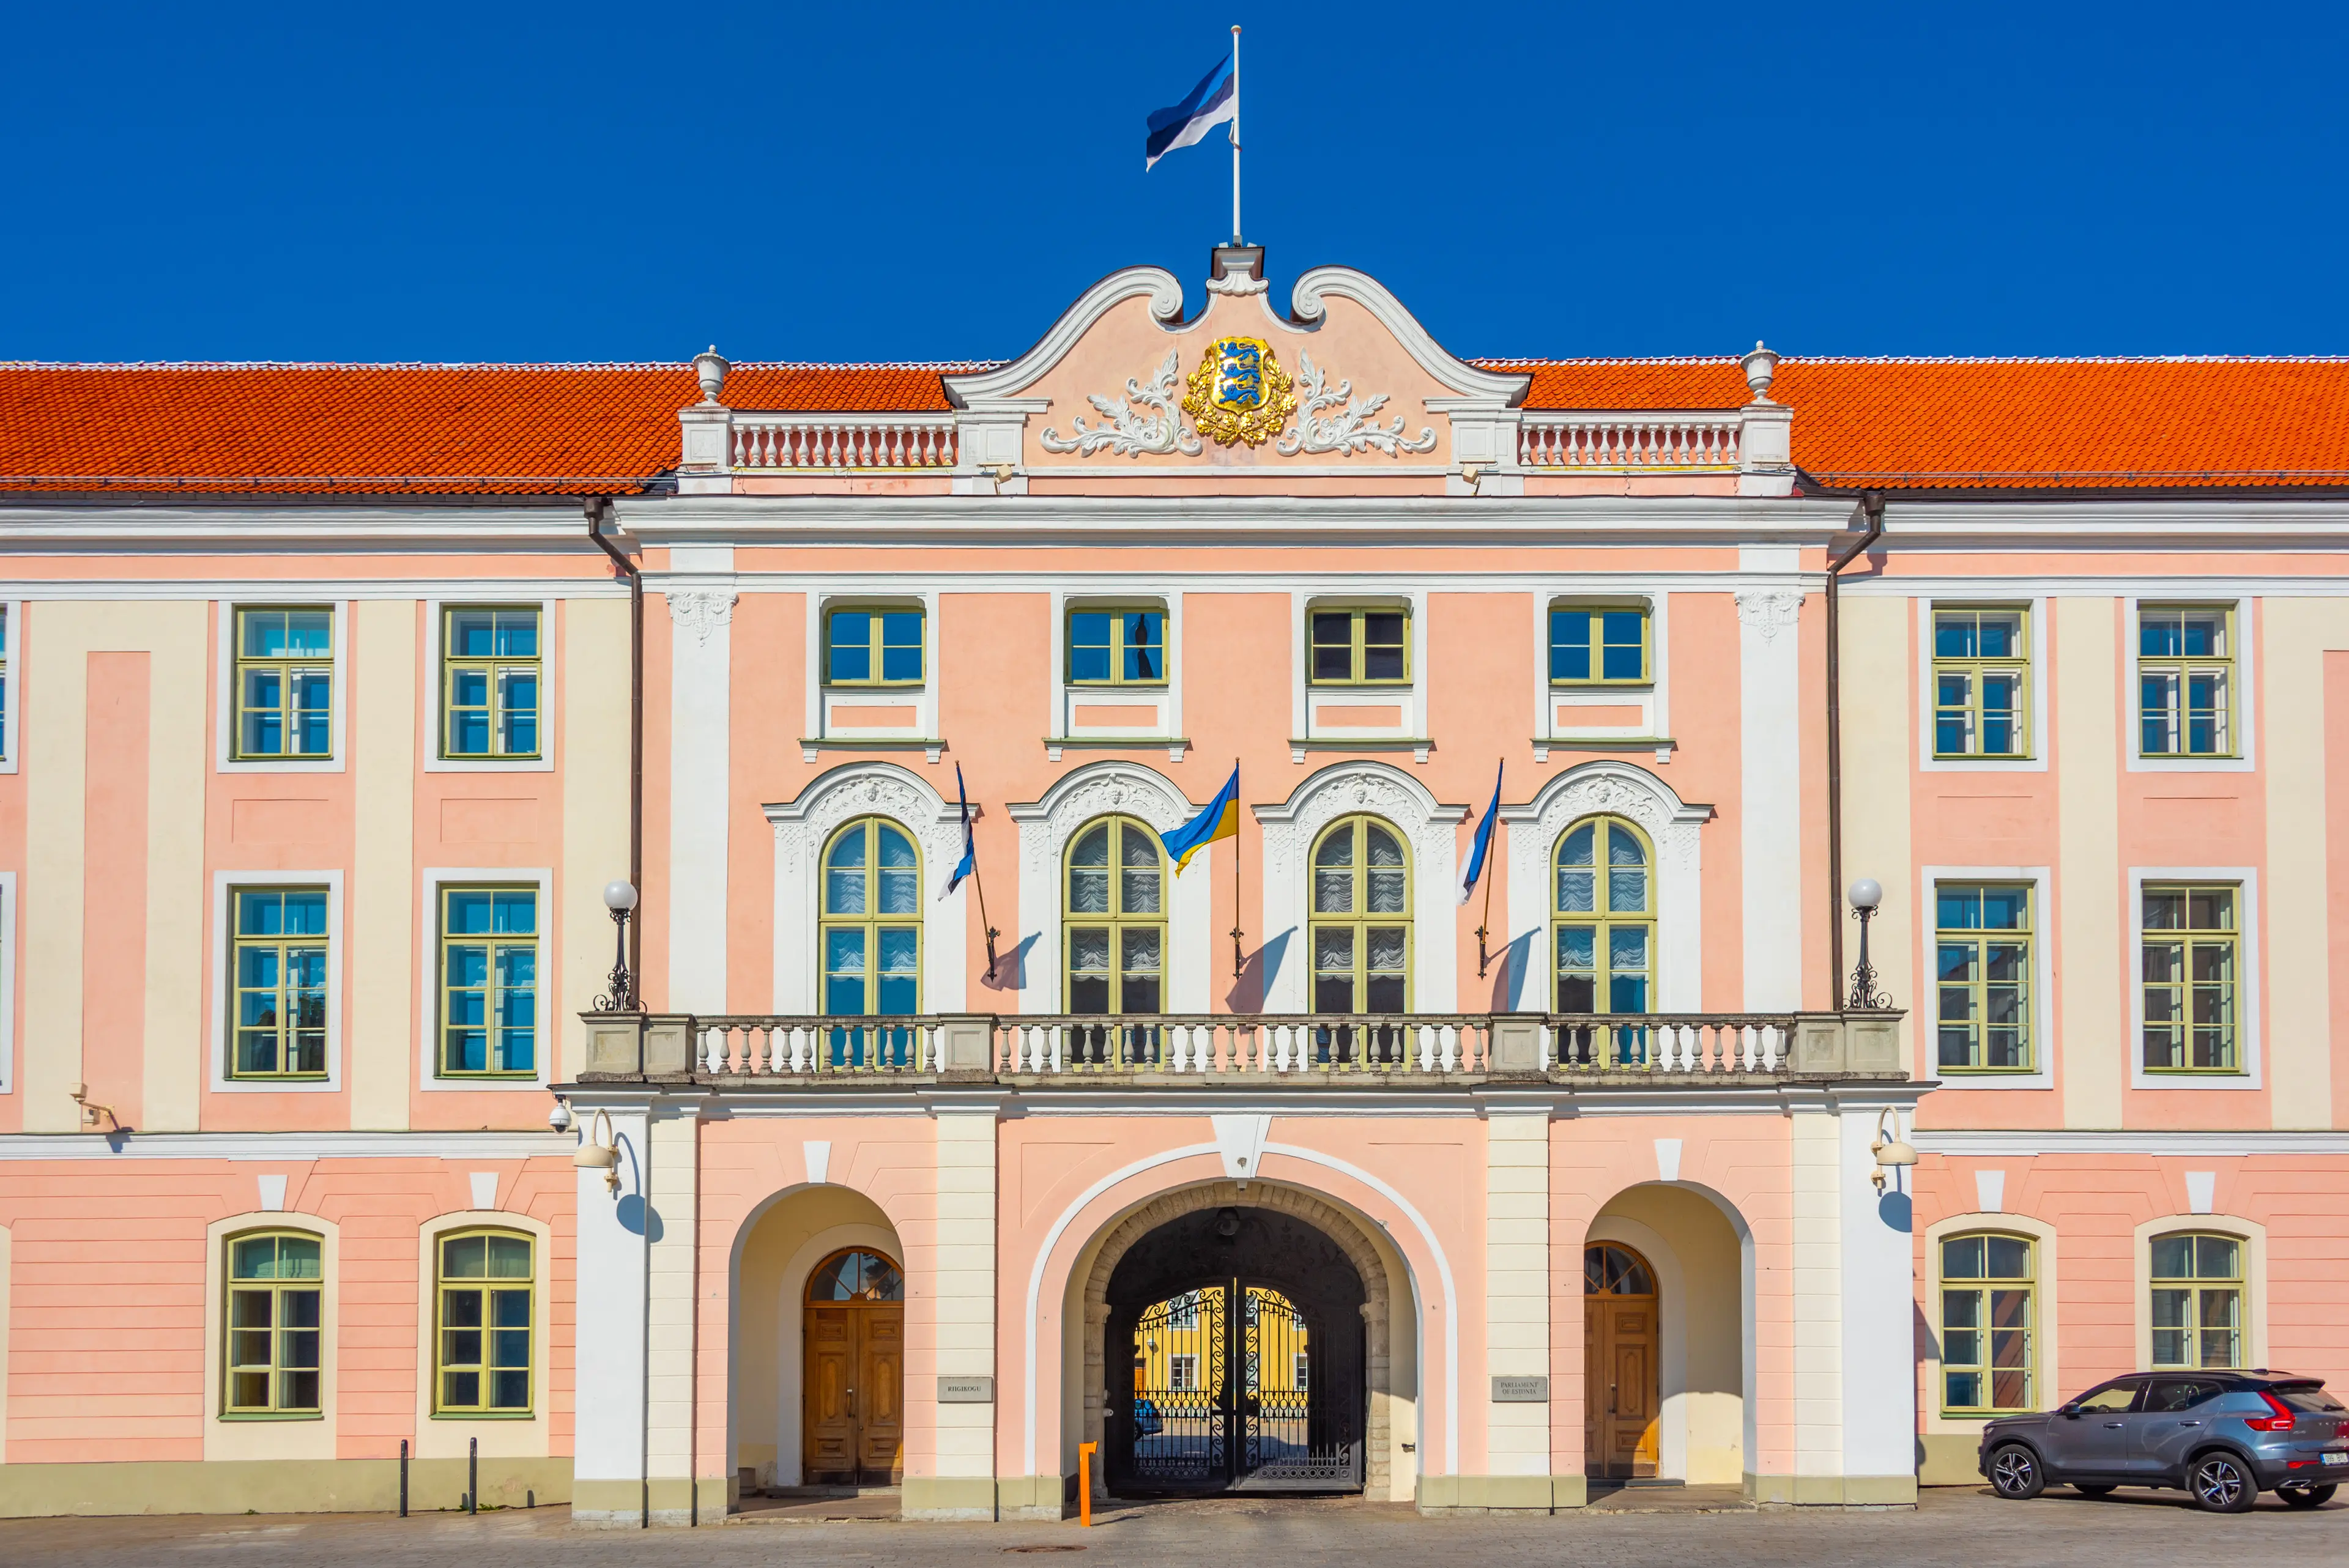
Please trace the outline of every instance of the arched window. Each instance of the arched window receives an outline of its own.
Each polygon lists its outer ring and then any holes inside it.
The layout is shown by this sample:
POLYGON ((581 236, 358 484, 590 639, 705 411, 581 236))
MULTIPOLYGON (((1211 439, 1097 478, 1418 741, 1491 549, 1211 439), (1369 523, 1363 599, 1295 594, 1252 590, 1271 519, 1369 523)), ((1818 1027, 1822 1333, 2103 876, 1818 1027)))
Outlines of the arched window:
POLYGON ((2243 1357, 2244 1243, 2230 1235, 2180 1232, 2153 1236, 2150 1244, 2150 1315, 2153 1365, 2158 1367, 2222 1368, 2240 1367, 2243 1357))
POLYGON ((1159 835, 1138 820, 1112 816, 1088 824, 1073 838, 1067 854, 1065 939, 1066 1007, 1074 1014, 1154 1014, 1164 1011, 1166 935, 1164 859, 1159 835))
POLYGON ((825 849, 821 924, 822 1010, 827 1016, 911 1016, 921 1011, 921 874, 918 853, 910 833, 886 819, 864 817, 838 829, 825 849))
POLYGON ((2030 1237, 1992 1232, 1948 1236, 1940 1244, 1942 1409, 1945 1415, 1967 1417, 2036 1409, 2036 1246, 2030 1237))
POLYGON ((1630 1249, 1612 1243, 1591 1243, 1585 1248, 1586 1295, 1651 1296, 1657 1294, 1654 1279, 1644 1259, 1630 1249))
POLYGON ((811 1274, 805 1300, 812 1305, 902 1303, 904 1299, 904 1276, 895 1263, 880 1253, 864 1250, 849 1250, 834 1254, 811 1274))
POLYGON ((1314 970, 1314 1011, 1322 1013, 1398 1014, 1409 1010, 1411 988, 1411 868, 1401 833, 1386 822, 1365 815, 1341 819, 1328 828, 1313 847, 1311 936, 1314 970))
POLYGON ((1557 1011, 1570 1014, 1638 1014, 1651 1011, 1654 988, 1655 907, 1651 845, 1640 830, 1623 819, 1601 816, 1574 823, 1559 840, 1555 856, 1554 926, 1557 1011))
POLYGON ((435 1349, 435 1412, 441 1414, 527 1414, 533 1409, 534 1247, 531 1236, 513 1233, 477 1230, 443 1236, 438 1243, 438 1319, 435 1349))

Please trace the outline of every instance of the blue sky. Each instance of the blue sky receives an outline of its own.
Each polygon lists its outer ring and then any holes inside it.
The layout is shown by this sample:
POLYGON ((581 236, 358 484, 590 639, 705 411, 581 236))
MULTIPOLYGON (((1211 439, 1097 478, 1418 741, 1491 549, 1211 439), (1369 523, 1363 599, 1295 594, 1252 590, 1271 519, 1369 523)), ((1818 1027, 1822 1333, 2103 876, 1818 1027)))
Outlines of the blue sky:
POLYGON ((1464 355, 1728 353, 1762 335, 1790 353, 2349 352, 2349 119, 2343 112, 2349 20, 2338 6, 1888 5, 1459 5, 1340 3, 1185 6, 773 4, 148 6, 85 3, 15 9, 0 111, 0 358, 678 359, 713 340, 735 358, 873 359, 1006 356, 1028 346, 1085 284, 1123 263, 1160 263, 1195 287, 1228 222, 1228 154, 1219 137, 1143 172, 1144 116, 1182 97, 1243 25, 1247 227, 1280 291, 1305 266, 1340 261, 1375 273, 1464 355))

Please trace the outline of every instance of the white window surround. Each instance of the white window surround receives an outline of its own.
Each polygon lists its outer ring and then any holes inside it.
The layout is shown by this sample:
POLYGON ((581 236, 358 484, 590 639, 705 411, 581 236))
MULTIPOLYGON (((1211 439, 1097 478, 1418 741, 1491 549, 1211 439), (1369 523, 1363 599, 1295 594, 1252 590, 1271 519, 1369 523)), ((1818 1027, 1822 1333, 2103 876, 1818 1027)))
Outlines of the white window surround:
MULTIPOLYGON (((1941 1242, 1951 1237, 1982 1232, 1995 1232, 2029 1237, 2034 1245, 2034 1398, 2040 1408, 2047 1408, 2072 1391, 2061 1381, 2058 1278, 2059 1235, 2056 1227, 2024 1214, 2002 1212, 1960 1213, 1927 1226, 1923 1240, 1927 1342, 1920 1360, 1924 1381, 1920 1408, 1925 1432, 1975 1435, 1992 1417, 1953 1418, 1941 1414, 1941 1242)), ((2135 1366, 2147 1365, 2142 1354, 2135 1366)))
MULTIPOLYGON (((0 775, 17 772, 22 733, 21 714, 23 700, 23 653, 26 629, 25 603, 22 599, 0 599, 0 617, 5 617, 5 643, 0 645, 0 657, 5 657, 5 711, 0 711, 0 775)), ((0 1092, 5 1092, 5 1063, 0 1063, 0 1092)))
POLYGON ((1993 583, 1985 583, 1982 593, 1970 596, 1919 597, 1916 601, 1918 614, 1918 761, 1920 771, 1955 773, 2045 772, 2048 767, 2049 741, 2048 716, 2047 596, 1998 595, 1993 583), (1936 610, 2017 606, 2027 606, 2030 645, 2029 756, 2019 758, 1936 758, 1934 752, 1934 614, 1936 610))
POLYGON ((1914 1027, 1918 1059, 1914 1069, 1920 1078, 1938 1078, 1940 1090, 2053 1089, 2056 1049, 2053 945, 2056 929, 2051 867, 1925 865, 1918 868, 1920 908, 1916 917, 1920 944, 1914 1027), (1936 940, 1939 884, 1945 882, 2023 883, 2031 888, 2033 944, 2031 1039, 2035 1067, 2031 1072, 1939 1073, 1936 940))
POLYGON ((2124 695, 2124 753, 2126 770, 2132 772, 2252 772, 2256 768, 2254 713, 2257 599, 2222 594, 2197 596, 2191 582, 2180 582, 2178 593, 2129 597, 2123 600, 2126 677, 2124 695), (2227 605, 2232 609, 2233 652, 2230 699, 2236 755, 2225 758, 2146 758, 2141 755, 2142 726, 2139 703, 2140 608, 2147 601, 2155 604, 2227 605))
MULTIPOLYGON (((1619 738, 1671 738, 1668 644, 1671 594, 1660 581, 1641 579, 1609 585, 1578 579, 1538 585, 1534 590, 1534 762, 1547 764, 1553 741, 1568 744, 1619 738), (1642 684, 1556 687, 1550 680, 1549 614, 1553 608, 1619 604, 1643 603, 1649 613, 1650 681, 1642 684), (1645 726, 1560 727, 1555 718, 1558 707, 1618 707, 1631 703, 1643 704, 1650 714, 1645 726)), ((1654 759, 1668 764, 1671 748, 1657 747, 1654 759)))
POLYGON ((540 1458, 548 1452, 552 1388, 549 1363, 553 1354, 550 1311, 554 1263, 551 1228, 527 1213, 497 1210, 468 1210, 438 1214, 419 1227, 419 1277, 416 1397, 413 1422, 417 1457, 460 1460, 468 1455, 468 1439, 479 1438, 481 1458, 540 1458), (435 1416, 433 1409, 436 1367, 440 1240, 449 1233, 479 1228, 527 1234, 533 1241, 532 1412, 528 1419, 509 1416, 435 1416))
POLYGON ((962 852, 959 810, 916 774, 893 762, 867 761, 843 764, 822 774, 792 802, 764 807, 774 838, 773 1010, 784 1016, 813 1016, 821 1010, 818 938, 822 887, 820 857, 835 830, 861 817, 881 817, 895 822, 912 836, 919 849, 922 934, 922 1010, 930 1013, 955 1013, 966 1007, 969 959, 966 909, 973 894, 968 882, 942 901, 937 893, 962 852))
POLYGON ((2260 905, 2256 867, 2128 867, 2128 930, 2125 973, 2129 976, 2129 1032, 2124 1044, 2128 1053, 2130 1088, 2160 1091, 2256 1090, 2261 1087, 2261 1002, 2263 987, 2258 941, 2260 905), (2143 1045, 2144 1011, 2142 981, 2143 888, 2146 882, 2238 883, 2237 1051, 2238 1071, 2232 1073, 2149 1073, 2144 1066, 2143 1045))
POLYGON ((2151 1242, 2156 1236, 2183 1231, 2232 1237, 2243 1243, 2242 1359, 2246 1367, 2268 1367, 2268 1231, 2261 1223, 2227 1214, 2168 1214, 2137 1224, 2132 1238, 2132 1283, 2136 1367, 2152 1368, 2151 1282, 2151 1242))
POLYGON ((554 998, 557 979, 552 923, 552 868, 426 868, 420 874, 420 952, 419 1088, 426 1091, 486 1092, 542 1091, 550 1081, 550 1055, 561 1046, 554 1034, 554 998), (532 887, 537 900, 536 1072, 526 1078, 443 1078, 438 1072, 443 987, 441 973, 441 890, 450 886, 532 887))
POLYGON ((339 1226, 313 1214, 288 1211, 259 1211, 215 1220, 207 1226, 204 1311, 204 1459, 209 1461, 269 1460, 335 1460, 337 1424, 339 1296, 339 1226), (229 1247, 233 1238, 259 1233, 289 1233, 315 1237, 320 1244, 319 1415, 258 1418, 228 1417, 223 1411, 227 1334, 225 1316, 229 1247))
POLYGON ((349 601, 282 591, 215 600, 217 680, 215 769, 223 773, 337 773, 346 770, 349 671, 351 657, 349 601), (237 759, 234 753, 238 695, 234 675, 236 614, 239 610, 326 604, 334 614, 329 758, 237 759))
POLYGON ((868 741, 886 746, 920 745, 929 764, 939 762, 943 745, 938 726, 938 691, 940 680, 939 593, 936 589, 909 589, 901 584, 838 582, 814 586, 806 594, 805 659, 806 727, 802 732, 802 760, 816 762, 822 747, 853 748, 868 741), (830 611, 869 607, 921 607, 924 622, 924 678, 918 686, 830 686, 825 681, 824 636, 830 611), (828 715, 841 702, 854 706, 916 707, 916 720, 912 727, 833 731, 828 715))
POLYGON ((341 1026, 344 1011, 344 873, 339 870, 299 871, 215 871, 212 901, 211 1033, 210 1090, 215 1093, 295 1094, 340 1092, 342 1085, 341 1026), (231 965, 232 890, 323 885, 327 891, 326 1076, 322 1079, 293 1081, 234 1079, 228 1075, 228 1022, 234 993, 231 965))
POLYGON ((1457 944, 1458 825, 1470 816, 1469 807, 1442 805, 1422 782, 1396 767, 1370 759, 1331 763, 1306 777, 1284 803, 1253 808, 1263 839, 1263 925, 1256 934, 1264 952, 1265 1011, 1275 1013, 1309 1013, 1308 939, 1311 880, 1307 859, 1322 830, 1342 817, 1358 814, 1375 816, 1401 830, 1410 846, 1413 894, 1412 996, 1415 1013, 1447 1013, 1458 1007, 1457 944))
POLYGON ((1501 808, 1508 860, 1507 925, 1498 934, 1506 954, 1509 1008, 1543 1012, 1551 1010, 1552 859, 1560 838, 1577 820, 1611 813, 1633 822, 1646 833, 1655 852, 1656 1006, 1662 1012, 1695 1012, 1702 1007, 1702 826, 1715 814, 1713 806, 1683 802, 1674 790, 1640 767, 1610 758, 1578 764, 1547 781, 1528 803, 1501 808))
POLYGON ((469 594, 431 599, 425 602, 424 664, 421 677, 425 685, 419 704, 423 727, 419 755, 426 772, 476 773, 552 771, 554 767, 557 731, 555 697, 557 631, 556 599, 469 594), (443 635, 447 610, 477 607, 524 607, 534 606, 540 614, 539 655, 540 677, 539 706, 540 755, 535 758, 443 758, 446 692, 442 659, 443 635))
MULTIPOLYGON (((1138 587, 1130 592, 1090 584, 1082 592, 1052 589, 1050 635, 1052 702, 1048 717, 1047 760, 1060 762, 1064 748, 1055 742, 1077 738, 1072 722, 1074 706, 1081 702, 1112 705, 1138 704, 1146 701, 1163 705, 1164 722, 1152 727, 1088 731, 1083 738, 1088 743, 1129 746, 1138 740, 1184 741, 1182 649, 1183 593, 1154 587, 1138 587), (1164 609, 1166 682, 1161 686, 1077 686, 1068 678, 1068 619, 1072 613, 1091 608, 1153 606, 1164 609)), ((1168 746, 1169 761, 1182 762, 1186 747, 1183 743, 1168 746)))
POLYGON ((17 874, 12 871, 0 871, 0 1096, 14 1092, 14 1068, 16 980, 19 956, 16 936, 17 874))
POLYGON ((1338 748, 1386 749, 1409 746, 1417 763, 1425 764, 1430 755, 1426 696, 1428 650, 1427 589, 1398 589, 1366 582, 1360 587, 1335 585, 1291 590, 1292 717, 1290 734, 1292 764, 1304 764, 1310 744, 1338 748), (1396 686, 1315 686, 1310 679, 1309 612, 1318 607, 1355 607, 1378 602, 1407 606, 1410 621, 1409 683, 1396 686), (1316 700, 1341 707, 1400 707, 1402 722, 1394 728, 1318 730, 1311 722, 1316 700))
MULTIPOLYGON (((1061 1011, 1063 905, 1062 872, 1067 846, 1081 828, 1102 816, 1124 814, 1163 835, 1188 821, 1199 810, 1171 779, 1144 764, 1118 758, 1089 763, 1063 775, 1034 802, 1009 805, 1008 815, 1018 826, 1019 845, 1018 921, 1006 961, 1016 965, 1019 1012, 1047 1014, 1061 1011)), ((1210 1010, 1212 892, 1215 878, 1230 851, 1213 843, 1198 851, 1179 875, 1168 861, 1164 901, 1168 930, 1165 978, 1168 1011, 1201 1015, 1210 1010)))

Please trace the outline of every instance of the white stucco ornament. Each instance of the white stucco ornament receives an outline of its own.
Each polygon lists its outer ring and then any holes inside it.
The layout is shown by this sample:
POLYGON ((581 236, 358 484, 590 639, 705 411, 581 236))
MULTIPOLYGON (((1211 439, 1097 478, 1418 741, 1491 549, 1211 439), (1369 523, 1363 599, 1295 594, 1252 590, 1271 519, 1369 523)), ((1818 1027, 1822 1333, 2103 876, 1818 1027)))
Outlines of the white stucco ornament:
POLYGON ((1177 406, 1182 394, 1179 350, 1170 348, 1156 375, 1146 387, 1132 377, 1126 382, 1124 399, 1100 394, 1088 395, 1088 402, 1105 418, 1103 425, 1090 428, 1081 415, 1071 419, 1072 435, 1063 438, 1048 426, 1039 438, 1046 451, 1090 456, 1105 449, 1115 455, 1170 454, 1196 455, 1203 449, 1199 437, 1185 423, 1177 406))
POLYGON ((706 645, 717 628, 729 624, 738 596, 733 591, 720 589, 688 589, 671 592, 667 598, 674 624, 693 633, 697 645, 706 645))
POLYGON ((1778 634, 1795 625, 1803 602, 1802 593, 1792 590, 1739 590, 1734 596, 1742 624, 1755 630, 1765 643, 1774 641, 1778 634))
POLYGON ((1276 451, 1285 456, 1341 452, 1354 455, 1373 448, 1390 456, 1433 451, 1437 440, 1432 427, 1423 427, 1417 438, 1406 438, 1404 418, 1398 413, 1389 427, 1375 423, 1374 417, 1390 399, 1385 393, 1353 397, 1350 379, 1340 380, 1334 391, 1329 388, 1327 373, 1300 349, 1298 385, 1301 397, 1297 424, 1274 442, 1276 451))
POLYGON ((1382 453, 1390 457, 1432 452, 1438 441, 1431 425, 1412 437, 1401 414, 1383 425, 1376 418, 1391 399, 1387 393, 1355 396, 1350 378, 1332 378, 1302 349, 1294 383, 1283 374, 1260 339, 1218 339, 1185 387, 1178 349, 1171 349, 1149 383, 1130 377, 1122 397, 1095 392, 1086 399, 1102 418, 1099 425, 1075 416, 1068 436, 1049 426, 1040 433, 1040 443, 1049 453, 1091 456, 1201 455, 1205 437, 1226 447, 1243 439, 1254 445, 1278 431, 1272 447, 1281 456, 1382 453), (1225 395, 1220 377, 1233 344, 1254 350, 1263 367, 1256 401, 1244 406, 1225 395), (1280 426, 1293 407, 1296 422, 1280 426), (1196 428, 1185 418, 1186 412, 1197 417, 1196 428))

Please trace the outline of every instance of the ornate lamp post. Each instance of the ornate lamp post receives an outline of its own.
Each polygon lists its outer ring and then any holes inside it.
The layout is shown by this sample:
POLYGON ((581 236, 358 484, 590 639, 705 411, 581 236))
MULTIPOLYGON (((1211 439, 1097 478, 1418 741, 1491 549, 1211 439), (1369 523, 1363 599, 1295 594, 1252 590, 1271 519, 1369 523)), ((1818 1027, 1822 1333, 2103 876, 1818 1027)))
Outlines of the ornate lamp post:
POLYGON ((636 980, 627 965, 627 924, 638 900, 637 890, 626 880, 615 880, 604 889, 604 901, 616 923, 616 963, 607 978, 608 994, 596 999, 595 1009, 605 1013, 624 1013, 643 1011, 636 992, 636 980))
POLYGON ((1861 878, 1852 883, 1847 892, 1855 917, 1860 922, 1860 938, 1857 963, 1852 974, 1846 1006, 1848 1010, 1883 1010, 1891 1007, 1890 999, 1878 989, 1878 975, 1870 961, 1868 952, 1868 925, 1881 901, 1882 886, 1872 878, 1861 878))

